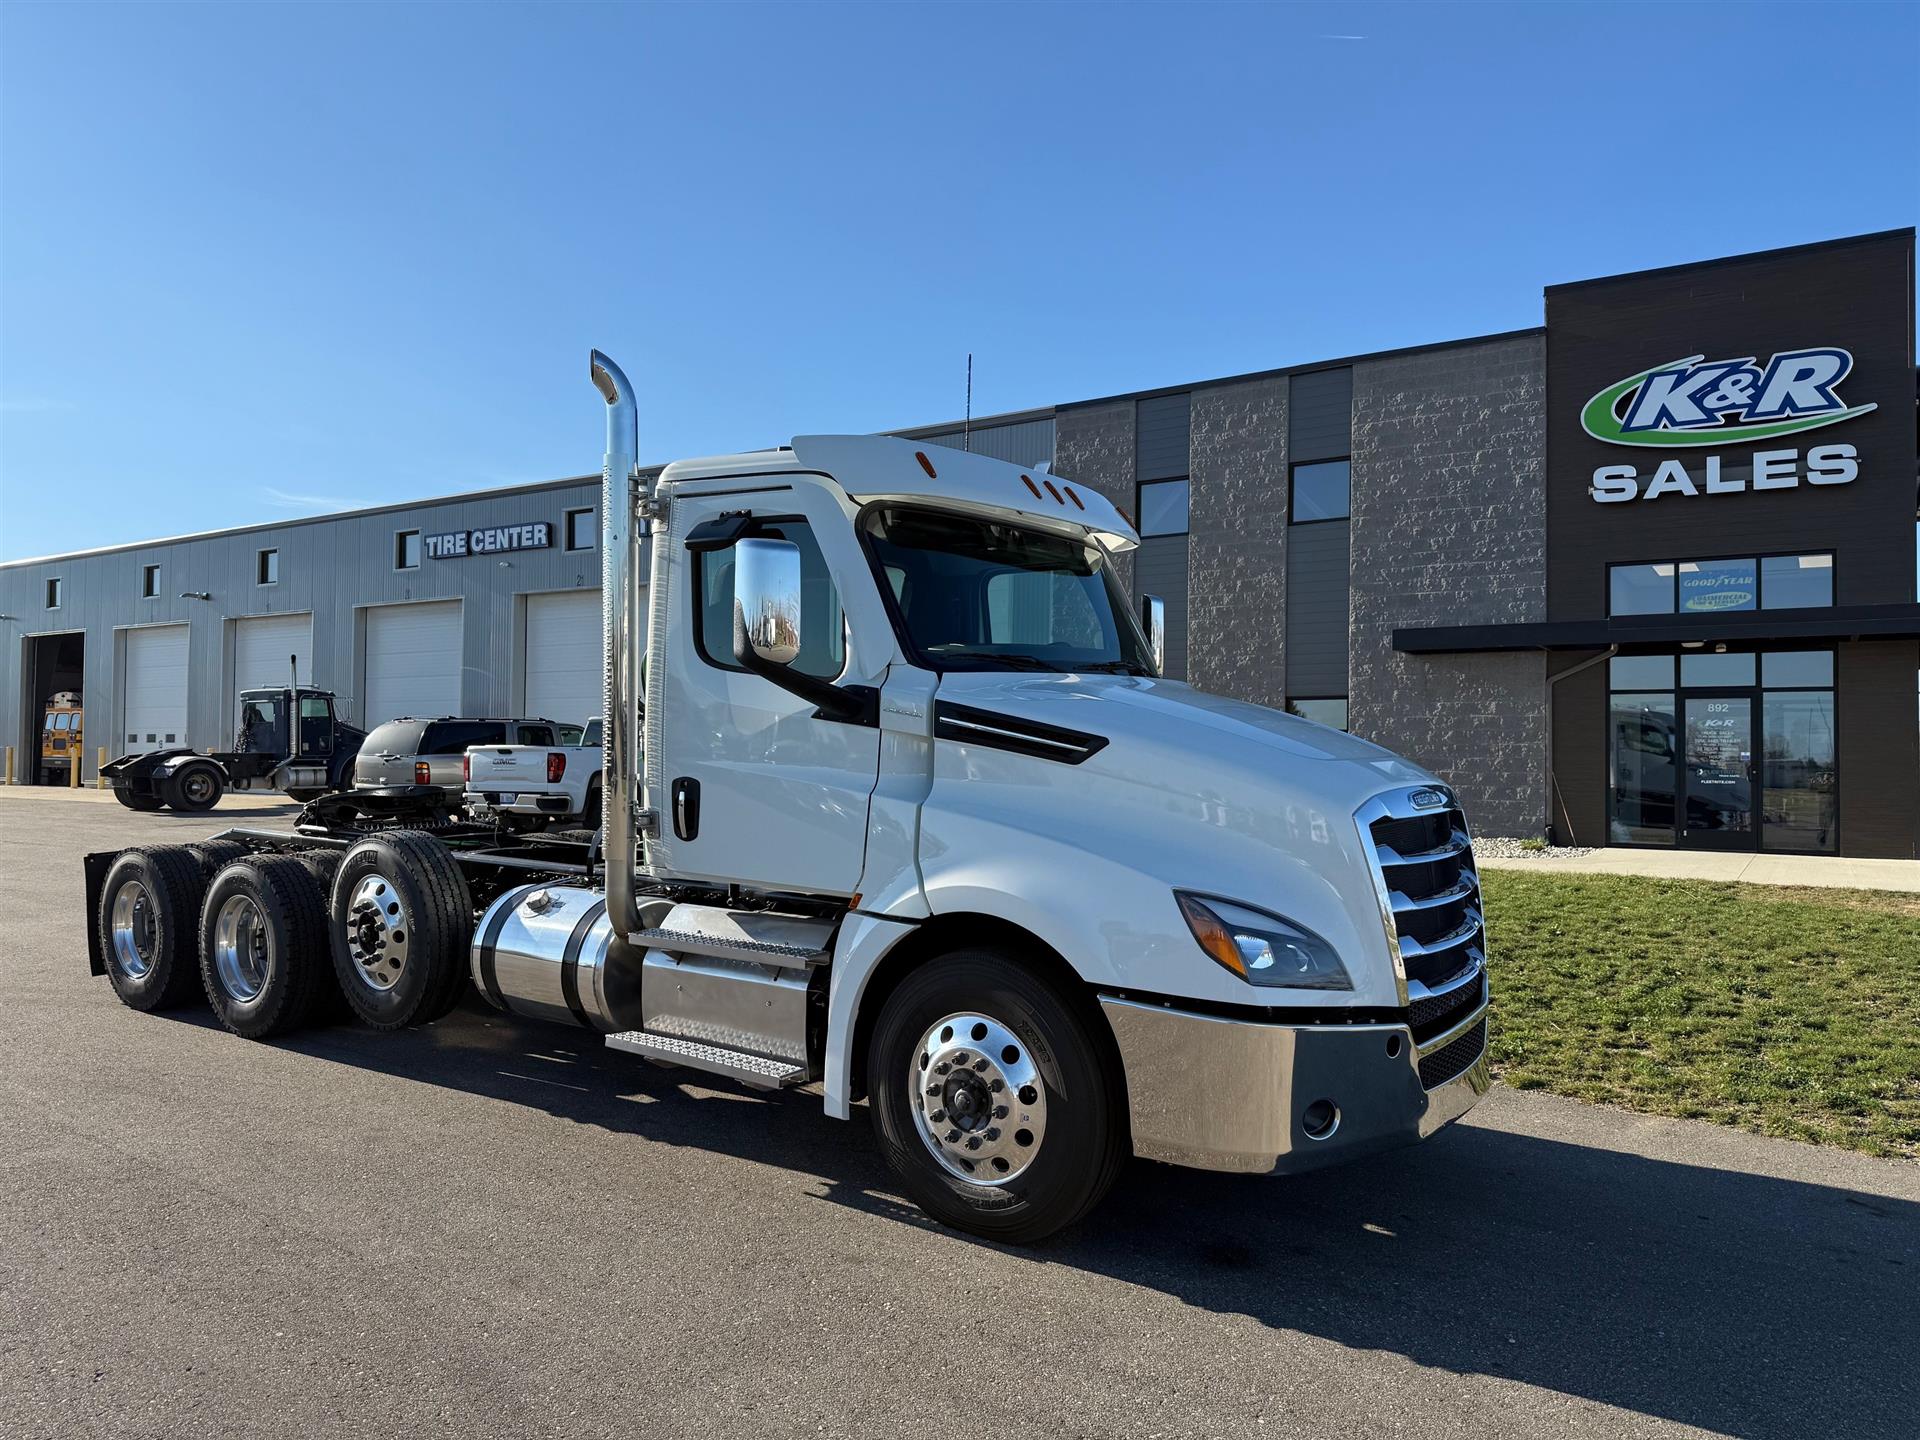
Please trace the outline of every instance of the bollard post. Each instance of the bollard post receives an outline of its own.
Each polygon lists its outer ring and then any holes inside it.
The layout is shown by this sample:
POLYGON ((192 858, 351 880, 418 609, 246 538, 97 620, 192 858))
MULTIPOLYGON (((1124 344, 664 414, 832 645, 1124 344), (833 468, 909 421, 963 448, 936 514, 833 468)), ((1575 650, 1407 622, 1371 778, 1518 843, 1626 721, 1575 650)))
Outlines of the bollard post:
POLYGON ((73 789, 78 787, 80 783, 80 777, 84 756, 84 749, 80 747, 69 747, 68 788, 73 789))
POLYGON ((10 745, 5 747, 5 784, 11 787, 14 783, 14 771, 15 749, 10 745))
POLYGON ((103 771, 108 761, 107 747, 97 747, 96 772, 96 789, 103 789, 108 788, 105 783, 103 771))

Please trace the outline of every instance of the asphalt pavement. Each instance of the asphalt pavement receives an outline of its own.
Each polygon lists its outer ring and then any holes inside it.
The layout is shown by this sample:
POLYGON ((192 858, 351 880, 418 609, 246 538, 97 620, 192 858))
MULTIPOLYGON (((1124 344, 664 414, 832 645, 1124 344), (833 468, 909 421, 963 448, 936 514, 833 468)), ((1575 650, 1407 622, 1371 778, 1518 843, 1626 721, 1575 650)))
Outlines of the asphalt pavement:
POLYGON ((1713 1432, 1762 1437, 1912 1434, 1920 1406, 1920 1167, 1496 1089, 1471 1117, 1424 1146, 1290 1181, 1214 1176, 1137 1162, 1088 1222, 1039 1249, 1008 1250, 935 1227, 900 1200, 865 1125, 825 1119, 813 1093, 762 1095, 609 1052, 580 1032, 509 1021, 472 1000, 441 1025, 391 1036, 343 1025, 260 1045, 229 1036, 202 1007, 156 1017, 127 1011, 86 967, 80 856, 90 850, 206 836, 232 823, 282 823, 282 811, 136 816, 112 804, 0 790, 0 1435, 814 1436, 1629 1436, 1713 1432))

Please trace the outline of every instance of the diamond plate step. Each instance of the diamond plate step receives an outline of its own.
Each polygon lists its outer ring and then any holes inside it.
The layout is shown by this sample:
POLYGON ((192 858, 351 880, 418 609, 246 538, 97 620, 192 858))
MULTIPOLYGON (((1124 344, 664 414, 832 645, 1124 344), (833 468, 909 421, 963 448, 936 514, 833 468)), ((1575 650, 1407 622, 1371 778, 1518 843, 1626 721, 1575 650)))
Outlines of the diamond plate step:
POLYGON ((653 1035, 638 1030, 607 1035, 606 1045, 657 1061, 694 1068, 731 1077, 755 1088, 772 1089, 803 1083, 807 1077, 806 1068, 789 1061, 741 1052, 682 1038, 653 1035))
POLYGON ((828 960, 834 921, 762 911, 731 910, 715 906, 678 904, 666 915, 659 926, 638 931, 631 938, 633 943, 673 953, 710 956, 753 963, 799 968, 816 966, 828 960))

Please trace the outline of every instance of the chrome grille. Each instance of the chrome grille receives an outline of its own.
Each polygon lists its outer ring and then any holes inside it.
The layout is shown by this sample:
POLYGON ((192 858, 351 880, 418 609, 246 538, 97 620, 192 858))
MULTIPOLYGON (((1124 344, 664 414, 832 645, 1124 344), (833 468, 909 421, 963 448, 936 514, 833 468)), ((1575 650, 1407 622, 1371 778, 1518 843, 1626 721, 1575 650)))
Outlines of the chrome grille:
POLYGON ((1480 889, 1467 822, 1451 793, 1432 786, 1377 795, 1359 814, 1409 986, 1409 1001, 1452 987, 1484 966, 1485 946, 1480 889))

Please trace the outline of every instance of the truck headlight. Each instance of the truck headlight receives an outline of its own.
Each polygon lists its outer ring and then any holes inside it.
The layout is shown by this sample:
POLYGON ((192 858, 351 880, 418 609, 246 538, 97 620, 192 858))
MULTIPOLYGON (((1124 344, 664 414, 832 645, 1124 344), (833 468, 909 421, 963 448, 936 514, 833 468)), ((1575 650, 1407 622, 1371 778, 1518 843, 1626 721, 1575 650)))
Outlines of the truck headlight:
POLYGON ((1198 944, 1210 957, 1242 979, 1255 985, 1324 990, 1352 990, 1351 980, 1332 946, 1318 935, 1279 916, 1230 901, 1176 891, 1177 902, 1198 944))

